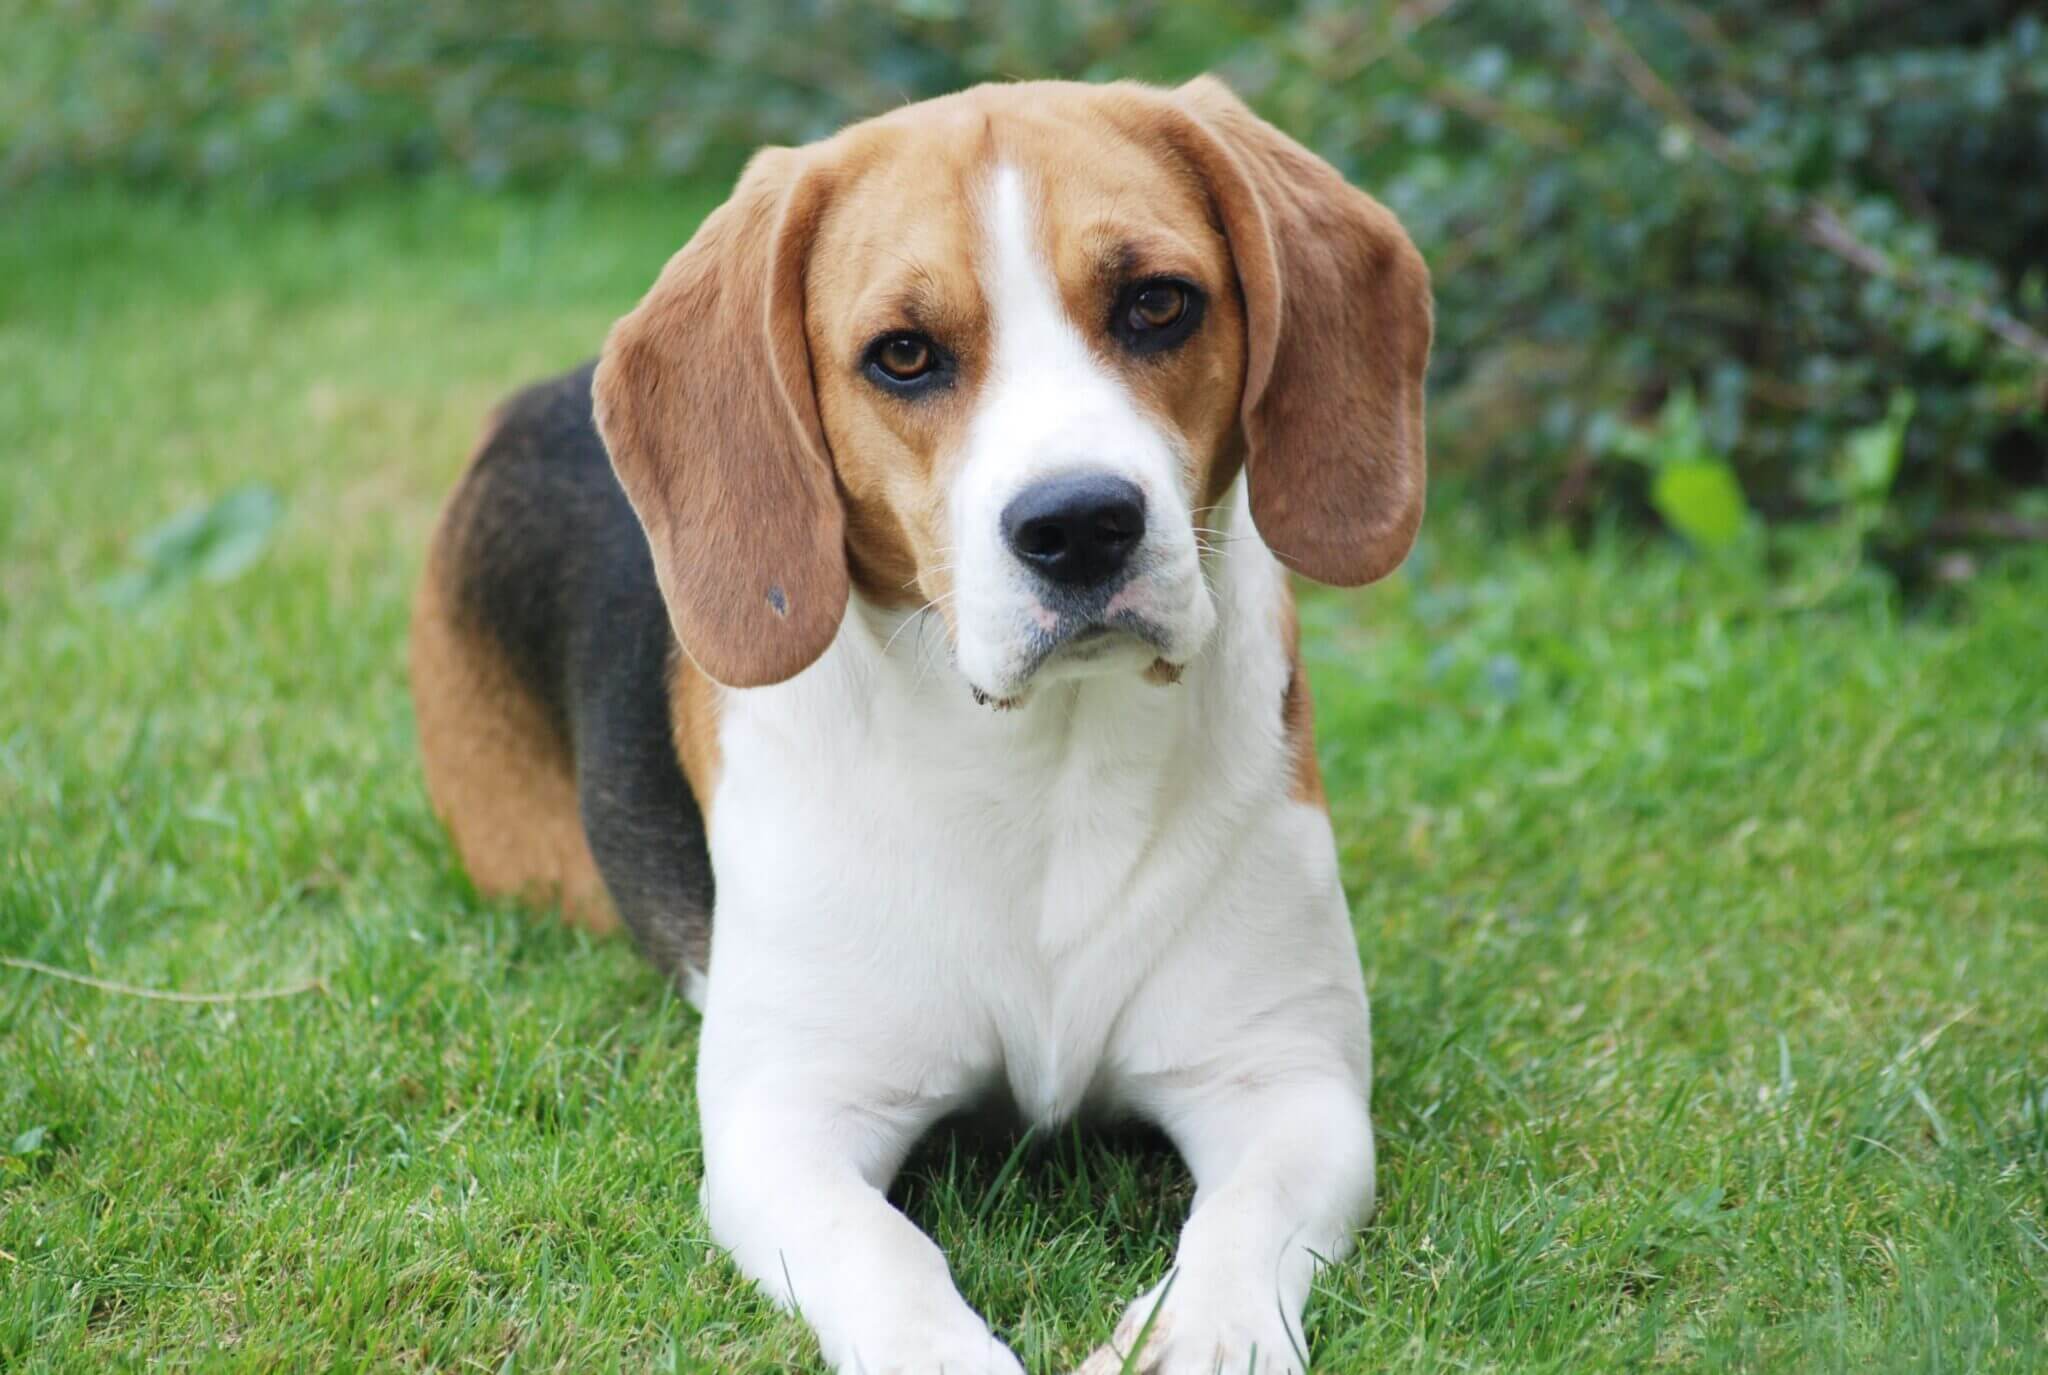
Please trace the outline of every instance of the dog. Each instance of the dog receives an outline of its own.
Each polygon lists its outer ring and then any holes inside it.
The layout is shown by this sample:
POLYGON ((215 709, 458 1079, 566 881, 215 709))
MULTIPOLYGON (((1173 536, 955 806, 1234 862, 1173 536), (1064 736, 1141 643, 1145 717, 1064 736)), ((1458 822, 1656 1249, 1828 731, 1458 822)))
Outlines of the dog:
POLYGON ((712 1234, 742 1272, 807 1321, 837 1371, 1020 1372, 1021 1364, 955 1290, 942 1252, 885 1197, 911 1146, 938 1121, 995 1101, 1028 1125, 1132 1118, 1164 1130, 1198 1187, 1167 1281, 1133 1300, 1084 1370, 1270 1374, 1306 1368, 1301 1316, 1317 1266, 1344 1255, 1375 1200, 1368 1001, 1322 790, 1288 573, 1344 587, 1374 582, 1406 558, 1425 504, 1424 382, 1433 325, 1428 269, 1393 214, 1208 77, 1177 88, 1038 82, 987 86, 901 108, 803 148, 763 150, 586 368, 519 393, 492 419, 433 536, 412 622, 412 679, 429 795, 480 891, 550 899, 593 928, 622 924, 701 1011, 702 1200, 712 1234))

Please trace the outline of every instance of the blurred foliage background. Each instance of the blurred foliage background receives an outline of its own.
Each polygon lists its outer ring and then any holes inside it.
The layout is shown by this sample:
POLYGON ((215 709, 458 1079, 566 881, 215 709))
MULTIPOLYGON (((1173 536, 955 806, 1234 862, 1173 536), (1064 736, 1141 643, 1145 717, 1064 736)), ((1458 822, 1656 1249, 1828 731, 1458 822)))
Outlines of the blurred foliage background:
POLYGON ((1840 532, 1850 554, 1907 577, 1966 576, 1980 547, 2048 539, 2048 30, 2038 0, 1414 0, 1403 3, 973 0, 648 5, 598 0, 0 0, 0 190, 110 178, 192 194, 319 200, 395 179, 456 175, 493 187, 725 176, 759 143, 805 141, 863 114, 981 80, 1041 76, 1175 80, 1210 69, 1401 214, 1436 270, 1441 325, 1433 400, 1433 462, 1495 505, 1504 524, 1660 520, 1702 550, 1766 548, 1765 527, 1795 520, 1840 532))

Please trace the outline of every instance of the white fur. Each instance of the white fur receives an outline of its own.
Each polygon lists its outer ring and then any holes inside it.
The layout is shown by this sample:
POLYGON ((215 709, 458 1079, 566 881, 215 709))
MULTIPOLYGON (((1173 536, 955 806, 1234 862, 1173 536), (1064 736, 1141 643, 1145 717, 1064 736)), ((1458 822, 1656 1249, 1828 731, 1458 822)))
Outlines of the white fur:
MULTIPOLYGON (((743 1270, 812 1324, 839 1371, 1020 1372, 1021 1366, 955 1292, 942 1255, 883 1195, 914 1140, 942 1116, 992 1095, 1009 1096, 1029 1122, 1054 1124, 1081 1114, 1132 1114, 1160 1123, 1189 1161, 1199 1189, 1146 1371, 1298 1370, 1299 1318, 1316 1261, 1344 1254, 1374 1192, 1367 1004, 1326 815, 1291 798, 1292 768, 1280 711, 1290 666, 1282 634, 1284 573, 1256 538, 1231 539, 1202 577, 1174 450, 1080 342, 1034 253, 1017 173, 995 176, 986 208, 997 365, 953 498, 962 565, 957 666, 935 621, 910 626, 857 600, 827 654, 785 685, 725 694, 710 846, 719 889, 700 1058, 707 1217, 743 1270), (1071 463, 1109 466, 1145 486, 1152 513, 1146 580, 1189 663, 1178 686, 1144 682, 1141 659, 1038 680, 1013 712, 975 705, 962 679, 1005 696, 1006 628, 1030 613, 1030 586, 1000 548, 995 515, 1020 482, 1071 463)), ((1250 533, 1241 487, 1218 519, 1250 533)), ((1118 1329, 1127 1344, 1153 1299, 1146 1295, 1118 1329)))

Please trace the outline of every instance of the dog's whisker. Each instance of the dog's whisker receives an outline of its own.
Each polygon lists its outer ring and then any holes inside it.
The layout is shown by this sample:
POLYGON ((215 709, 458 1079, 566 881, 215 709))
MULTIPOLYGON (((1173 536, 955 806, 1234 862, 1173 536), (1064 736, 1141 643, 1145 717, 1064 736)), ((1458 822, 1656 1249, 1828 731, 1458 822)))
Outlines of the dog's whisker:
POLYGON ((944 562, 920 569, 913 577, 902 584, 899 590, 906 590, 928 576, 953 571, 958 567, 958 563, 944 562))
POLYGON ((904 621, 885 641, 882 652, 886 655, 900 636, 914 623, 921 624, 924 618, 955 593, 949 592, 928 601, 906 617, 904 621))
MULTIPOLYGON (((911 692, 913 697, 919 691, 925 678, 938 661, 937 652, 926 651, 923 631, 921 627, 916 643, 918 671, 913 681, 911 692)), ((936 648, 944 648, 943 642, 936 648)))

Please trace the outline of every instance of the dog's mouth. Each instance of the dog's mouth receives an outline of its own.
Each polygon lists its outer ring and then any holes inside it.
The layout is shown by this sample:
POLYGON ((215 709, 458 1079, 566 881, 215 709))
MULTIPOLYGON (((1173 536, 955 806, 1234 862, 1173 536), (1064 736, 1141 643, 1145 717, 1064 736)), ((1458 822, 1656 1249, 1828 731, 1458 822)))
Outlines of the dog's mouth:
POLYGON ((1130 634, 1134 632, 1103 623, 1097 622, 1085 625, 1066 637, 1065 641, 1053 652, 1062 654, 1071 659, 1086 659, 1099 656, 1103 649, 1098 643, 1121 634, 1130 634), (1097 646, 1094 650, 1088 649, 1091 645, 1097 646))
POLYGON ((1043 611, 1032 628, 1008 693, 994 693, 970 682, 969 689, 976 702, 996 710, 1009 710, 1022 704, 1043 669, 1073 669, 1082 677, 1092 665, 1111 670, 1141 656, 1147 660, 1143 671, 1149 682, 1166 683, 1178 681, 1182 666, 1169 658, 1169 637, 1165 629, 1148 616, 1134 610, 1120 609, 1104 614, 1078 614, 1043 611))

